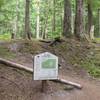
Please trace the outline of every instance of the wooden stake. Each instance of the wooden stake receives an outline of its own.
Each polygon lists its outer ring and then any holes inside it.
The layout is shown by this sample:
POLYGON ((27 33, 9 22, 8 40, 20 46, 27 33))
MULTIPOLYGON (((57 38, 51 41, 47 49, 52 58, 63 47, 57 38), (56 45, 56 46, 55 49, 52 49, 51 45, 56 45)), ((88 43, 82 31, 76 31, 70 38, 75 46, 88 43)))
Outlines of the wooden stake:
POLYGON ((42 80, 42 90, 41 88, 42 92, 46 93, 48 91, 47 87, 48 89, 48 85, 47 80, 42 80))

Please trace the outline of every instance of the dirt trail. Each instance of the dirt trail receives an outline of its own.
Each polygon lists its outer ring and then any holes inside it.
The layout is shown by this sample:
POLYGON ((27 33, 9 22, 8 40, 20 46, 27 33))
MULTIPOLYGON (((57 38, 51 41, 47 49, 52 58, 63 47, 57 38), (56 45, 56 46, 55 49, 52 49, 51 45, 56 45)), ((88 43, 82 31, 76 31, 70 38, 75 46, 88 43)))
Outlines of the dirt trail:
MULTIPOLYGON (((74 75, 76 76, 70 77, 63 76, 64 79, 71 80, 71 81, 80 83, 83 87, 83 89, 81 90, 77 90, 73 91, 72 95, 73 93, 73 95, 71 99, 67 99, 70 100, 99 100, 100 96, 100 81, 97 81, 90 78, 81 78, 80 76, 74 75)), ((66 98, 65 100, 67 100, 66 98)))
MULTIPOLYGON (((49 94, 45 94, 41 93, 39 89, 40 88, 41 84, 38 84, 38 82, 35 82, 35 85, 33 80, 33 84, 36 86, 34 87, 39 87, 39 88, 33 88, 33 90, 37 91, 36 92, 32 94, 29 94, 28 96, 32 96, 32 99, 28 97, 28 99, 26 100, 100 100, 99 97, 100 99, 100 81, 93 80, 92 78, 87 75, 81 74, 83 75, 77 75, 76 73, 68 71, 67 72, 65 71, 60 71, 60 77, 61 77, 68 80, 78 83, 79 83, 83 85, 83 89, 81 90, 79 90, 75 89, 70 91, 65 91, 61 88, 61 90, 59 87, 62 87, 62 83, 60 86, 55 84, 52 85, 52 88, 54 88, 53 93, 49 94)), ((33 68, 32 56, 30 55, 29 57, 29 55, 25 57, 23 56, 17 58, 19 59, 14 59, 14 61, 27 66, 33 68), (28 63, 24 61, 29 61, 28 63)), ((26 90, 26 95, 27 95, 27 91, 26 90)))
MULTIPOLYGON (((99 97, 100 99, 100 82, 96 82, 83 79, 76 78, 76 80, 75 79, 74 77, 74 81, 75 83, 75 81, 77 82, 78 82, 83 85, 83 89, 81 90, 79 90, 75 89, 70 91, 66 91, 60 90, 55 92, 51 95, 49 94, 45 96, 45 95, 40 93, 35 96, 35 99, 33 99, 34 100, 36 99, 37 100, 100 100, 99 97)), ((71 77, 63 77, 69 80, 73 80, 71 77)))
POLYGON ((45 94, 40 92, 41 86, 41 82, 39 81, 34 81, 32 80, 32 76, 25 72, 17 70, 17 69, 10 68, 3 65, 0 65, 0 100, 100 100, 100 81, 93 80, 89 78, 81 78, 80 76, 76 75, 68 76, 68 74, 63 76, 60 75, 62 78, 76 82, 77 82, 83 85, 83 89, 81 90, 76 89, 70 90, 65 90, 63 89, 67 87, 66 86, 61 84, 50 82, 50 86, 52 87, 53 92, 51 93, 45 94))

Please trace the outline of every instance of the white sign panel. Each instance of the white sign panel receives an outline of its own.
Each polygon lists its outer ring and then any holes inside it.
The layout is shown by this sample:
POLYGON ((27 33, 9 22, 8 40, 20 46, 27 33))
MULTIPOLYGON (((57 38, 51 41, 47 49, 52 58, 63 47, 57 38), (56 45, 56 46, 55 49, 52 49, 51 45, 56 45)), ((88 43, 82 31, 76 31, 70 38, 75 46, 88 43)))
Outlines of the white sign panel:
POLYGON ((57 79, 58 75, 58 57, 48 52, 46 52, 35 56, 34 61, 34 80, 48 80, 51 79, 49 80, 56 79, 57 79))

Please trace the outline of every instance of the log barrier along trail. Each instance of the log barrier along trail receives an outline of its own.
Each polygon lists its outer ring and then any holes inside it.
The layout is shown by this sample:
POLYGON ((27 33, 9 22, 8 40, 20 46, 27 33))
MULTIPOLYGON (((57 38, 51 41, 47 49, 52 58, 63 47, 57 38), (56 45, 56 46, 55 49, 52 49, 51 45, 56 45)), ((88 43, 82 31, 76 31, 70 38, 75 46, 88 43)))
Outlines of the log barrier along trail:
MULTIPOLYGON (((19 64, 15 63, 5 59, 1 58, 0 59, 0 63, 7 65, 7 66, 15 68, 26 71, 26 72, 33 73, 33 69, 19 64)), ((82 89, 82 86, 80 84, 76 83, 66 80, 59 78, 56 80, 49 80, 52 81, 57 82, 65 84, 68 84, 73 86, 79 89, 82 89)))

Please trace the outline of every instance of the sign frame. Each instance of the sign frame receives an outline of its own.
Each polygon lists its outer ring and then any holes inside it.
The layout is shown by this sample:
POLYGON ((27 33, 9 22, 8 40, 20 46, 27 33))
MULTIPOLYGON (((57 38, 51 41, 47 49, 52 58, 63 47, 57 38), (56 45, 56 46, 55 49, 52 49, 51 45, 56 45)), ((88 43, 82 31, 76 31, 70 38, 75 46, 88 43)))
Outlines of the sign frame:
POLYGON ((34 57, 34 72, 33 76, 34 80, 53 80, 58 79, 58 57, 48 52, 44 52, 44 53, 39 54, 34 57))

